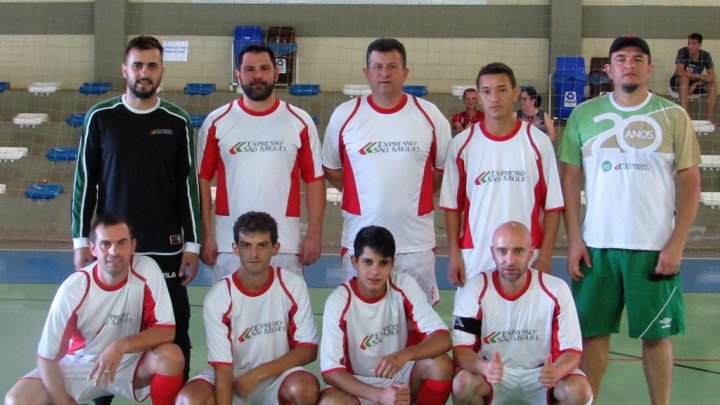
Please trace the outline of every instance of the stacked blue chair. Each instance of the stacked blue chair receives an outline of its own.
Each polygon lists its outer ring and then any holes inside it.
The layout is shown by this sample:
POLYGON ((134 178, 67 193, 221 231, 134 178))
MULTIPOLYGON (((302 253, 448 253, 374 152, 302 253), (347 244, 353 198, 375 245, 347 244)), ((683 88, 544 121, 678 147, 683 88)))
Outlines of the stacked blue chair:
POLYGON ((207 116, 208 115, 190 115, 191 122, 193 127, 197 128, 201 127, 203 123, 207 116))
POLYGON ((25 192, 26 197, 33 200, 50 200, 56 198, 60 194, 64 194, 64 187, 59 184, 47 184, 45 182, 41 183, 37 183, 33 184, 26 189, 25 192))
POLYGON ((261 26, 236 26, 234 31, 233 50, 233 67, 237 69, 237 60, 240 52, 248 46, 253 44, 257 45, 263 43, 263 31, 261 26))
POLYGON ((48 160, 55 162, 69 161, 73 161, 77 160, 78 154, 78 147, 53 147, 48 151, 46 155, 48 160))
POLYGON ((84 123, 85 113, 72 113, 67 117, 65 121, 69 126, 74 127, 81 127, 84 123))
POLYGON ((108 91, 112 89, 112 84, 108 82, 85 82, 81 87, 80 85, 79 91, 84 94, 90 95, 91 94, 95 95, 104 94, 108 92, 108 91))
POLYGON ((316 95, 320 93, 320 84, 295 84, 290 86, 289 90, 290 94, 297 96, 312 96, 316 95))
POLYGON ((561 56, 556 58, 556 70, 553 76, 553 81, 555 92, 552 99, 552 115, 561 119, 567 119, 574 108, 585 100, 585 86, 588 80, 588 76, 585 72, 585 67, 584 58, 579 56, 561 56))
POLYGON ((419 97, 424 97, 427 93, 427 91, 426 86, 420 85, 407 85, 403 86, 403 92, 404 92, 411 95, 419 97))
POLYGON ((215 91, 215 83, 188 83, 184 88, 184 92, 189 95, 206 95, 210 94, 215 91))
POLYGON ((10 83, 11 82, 0 82, 0 92, 3 92, 10 89, 11 88, 10 83))

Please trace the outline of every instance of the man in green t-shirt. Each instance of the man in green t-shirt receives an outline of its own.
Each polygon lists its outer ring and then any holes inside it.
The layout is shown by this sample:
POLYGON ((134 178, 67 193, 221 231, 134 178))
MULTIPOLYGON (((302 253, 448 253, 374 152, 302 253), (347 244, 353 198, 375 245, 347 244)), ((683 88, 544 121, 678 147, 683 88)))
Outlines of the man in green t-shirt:
POLYGON ((644 368, 652 404, 668 404, 671 390, 672 352, 670 337, 684 332, 684 312, 678 271, 688 233, 697 212, 700 188, 699 162, 700 156, 697 140, 687 113, 680 106, 649 92, 648 83, 653 72, 649 46, 639 37, 628 35, 615 39, 609 50, 610 62, 604 69, 613 82, 614 92, 579 105, 570 116, 560 147, 560 159, 563 164, 562 181, 565 204, 564 216, 568 240, 568 271, 573 279, 573 290, 581 325, 584 352, 580 368, 587 374, 596 399, 608 360, 609 334, 618 332, 623 307, 627 304, 629 336, 642 340, 644 368), (580 193, 584 177, 586 207, 582 232, 580 228, 580 193))

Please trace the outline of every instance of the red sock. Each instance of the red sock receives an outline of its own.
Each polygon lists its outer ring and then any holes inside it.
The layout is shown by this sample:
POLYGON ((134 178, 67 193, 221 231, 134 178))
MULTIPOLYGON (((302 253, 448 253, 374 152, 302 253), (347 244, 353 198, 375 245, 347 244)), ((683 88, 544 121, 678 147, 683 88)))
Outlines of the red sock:
POLYGON ((452 380, 442 381, 429 379, 425 379, 422 383, 416 399, 416 405, 432 405, 445 404, 451 394, 452 384, 452 380))
POLYGON ((181 374, 174 376, 169 376, 156 374, 151 378, 150 389, 150 397, 153 405, 173 405, 176 397, 183 383, 183 375, 181 374))

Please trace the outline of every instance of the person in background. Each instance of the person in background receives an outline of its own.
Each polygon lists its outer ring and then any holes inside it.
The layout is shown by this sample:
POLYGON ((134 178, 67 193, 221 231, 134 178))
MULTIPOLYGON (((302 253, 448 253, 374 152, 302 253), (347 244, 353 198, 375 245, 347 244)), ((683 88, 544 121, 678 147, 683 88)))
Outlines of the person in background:
POLYGON ((519 98, 521 105, 521 110, 517 110, 517 118, 527 122, 536 127, 546 134, 547 134, 551 141, 555 142, 557 136, 553 118, 548 112, 540 108, 543 98, 539 95, 534 87, 522 87, 519 98))
POLYGON ((451 122, 454 133, 459 133, 478 122, 482 121, 484 118, 484 112, 477 109, 478 105, 478 91, 474 88, 468 88, 464 90, 462 99, 465 106, 465 110, 457 113, 452 116, 451 122))

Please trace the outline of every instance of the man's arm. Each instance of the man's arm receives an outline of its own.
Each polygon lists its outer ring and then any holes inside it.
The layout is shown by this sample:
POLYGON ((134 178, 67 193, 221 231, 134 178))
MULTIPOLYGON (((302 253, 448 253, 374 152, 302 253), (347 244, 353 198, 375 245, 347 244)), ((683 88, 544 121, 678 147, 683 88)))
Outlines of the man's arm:
POLYGON ((237 392, 241 397, 246 398, 250 395, 260 382, 268 378, 278 376, 291 368, 305 365, 313 361, 317 358, 317 345, 301 345, 297 346, 284 355, 276 359, 260 365, 254 368, 237 378, 234 384, 237 392))
POLYGON ((399 395, 406 394, 409 398, 409 390, 399 390, 394 384, 384 388, 381 388, 368 384, 362 382, 345 370, 337 370, 323 375, 324 382, 340 390, 356 397, 365 399, 382 404, 395 403, 395 398, 399 395))
POLYGON ((700 194, 700 173, 696 165, 677 171, 678 186, 677 203, 675 222, 675 226, 669 240, 660 252, 658 263, 655 269, 655 274, 668 275, 672 275, 678 272, 680 263, 688 234, 697 213, 700 194))
POLYGON ((543 239, 538 256, 533 265, 538 270, 550 274, 552 273, 552 255, 553 253, 561 216, 560 211, 552 211, 550 212, 546 212, 543 218, 543 239))
POLYGON ((451 341, 449 333, 445 330, 441 330, 431 334, 417 344, 409 346, 394 353, 382 357, 375 366, 374 370, 376 377, 391 378, 405 366, 407 362, 415 360, 420 360, 434 357, 446 352, 451 348, 451 341))
POLYGON ((193 126, 187 113, 181 110, 185 119, 186 135, 184 148, 178 148, 177 166, 178 183, 184 186, 178 188, 177 198, 180 203, 180 213, 185 245, 178 273, 183 278, 182 285, 186 286, 195 278, 198 268, 198 261, 200 252, 201 226, 200 201, 193 126))
POLYGON ((580 280, 583 276, 579 266, 581 259, 589 268, 592 264, 587 249, 582 239, 580 227, 580 208, 581 204, 580 195, 583 178, 583 171, 582 166, 578 166, 567 164, 562 164, 562 171, 561 175, 563 194, 565 205, 563 217, 565 224, 568 243, 568 255, 567 270, 570 276, 575 280, 580 280))
POLYGON ((456 286, 463 286, 465 282, 465 267, 460 248, 459 243, 461 216, 460 212, 452 210, 445 210, 445 225, 448 244, 449 263, 448 264, 448 276, 451 283, 456 286))
POLYGON ((233 401, 234 391, 233 371, 231 365, 218 364, 213 366, 215 374, 214 401, 215 405, 231 405, 233 401))
POLYGON ((476 352, 469 348, 465 347, 453 347, 453 357, 455 364, 464 369, 483 376, 491 384, 496 384, 501 381, 504 369, 504 365, 501 360, 498 352, 495 352, 491 360, 485 360, 479 356, 476 352))
POLYGON ((60 370, 58 362, 40 357, 38 357, 37 362, 38 370, 41 376, 42 382, 49 394, 53 404, 62 405, 66 404, 71 405, 75 403, 66 390, 63 376, 60 370))
POLYGON ((551 355, 549 353, 544 364, 541 368, 539 379, 540 383, 549 389, 554 387, 560 379, 564 378, 578 368, 581 358, 581 354, 574 351, 567 351, 562 353, 554 363, 551 359, 551 355))
POLYGON ((435 169, 433 172, 433 188, 435 192, 439 191, 441 189, 443 176, 444 171, 443 170, 435 169))
POLYGON ((708 68, 706 74, 702 75, 700 75, 700 79, 701 79, 705 82, 710 83, 714 83, 716 78, 714 68, 708 68))
POLYGON ((88 245, 88 237, 91 220, 95 212, 97 199, 97 187, 100 170, 101 154, 99 144, 100 135, 95 124, 97 115, 87 114, 79 144, 79 153, 75 172, 73 188, 73 196, 71 210, 71 225, 74 253, 73 263, 76 270, 80 270, 94 260, 88 245), (93 117, 93 121, 88 118, 93 117))
POLYGON ((310 265, 317 261, 322 251, 322 233, 323 219, 326 202, 326 191, 323 179, 319 179, 306 184, 306 201, 308 221, 308 227, 306 235, 302 242, 300 253, 300 257, 303 265, 310 265))
POLYGON ((323 165, 325 176, 328 181, 332 185, 340 191, 342 191, 344 186, 343 173, 343 169, 331 169, 323 165))
POLYGON ((171 343, 175 335, 175 326, 159 326, 146 329, 137 334, 124 337, 117 340, 112 343, 99 354, 91 371, 89 378, 94 379, 98 385, 105 385, 110 381, 114 380, 115 374, 124 354, 135 353, 141 353, 152 349, 164 343, 171 343), (104 370, 109 370, 109 373, 104 373, 104 370))
POLYGON ((215 265, 218 254, 217 242, 214 235, 211 188, 211 181, 200 177, 199 183, 201 207, 202 229, 202 237, 201 258, 203 262, 209 266, 215 265))

